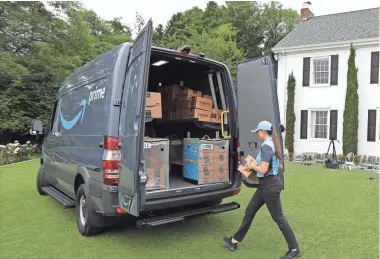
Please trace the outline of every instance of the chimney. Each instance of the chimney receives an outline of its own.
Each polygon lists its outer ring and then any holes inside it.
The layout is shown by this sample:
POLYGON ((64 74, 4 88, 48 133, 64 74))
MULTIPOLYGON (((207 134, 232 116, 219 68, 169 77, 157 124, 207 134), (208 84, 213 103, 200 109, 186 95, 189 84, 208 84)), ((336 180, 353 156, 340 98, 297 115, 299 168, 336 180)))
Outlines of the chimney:
POLYGON ((309 2, 304 2, 301 10, 301 14, 300 17, 302 21, 306 21, 313 17, 314 15, 311 11, 311 2, 307 1, 309 2))

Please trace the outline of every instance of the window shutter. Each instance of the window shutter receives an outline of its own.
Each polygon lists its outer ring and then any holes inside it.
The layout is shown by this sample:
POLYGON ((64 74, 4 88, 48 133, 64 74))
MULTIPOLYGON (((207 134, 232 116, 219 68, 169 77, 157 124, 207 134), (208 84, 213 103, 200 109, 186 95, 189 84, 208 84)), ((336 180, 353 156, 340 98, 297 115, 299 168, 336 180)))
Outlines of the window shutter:
POLYGON ((368 120, 367 137, 367 141, 370 142, 375 142, 376 130, 376 110, 368 110, 368 120))
POLYGON ((330 131, 329 129, 330 135, 330 140, 336 140, 337 138, 337 126, 338 114, 338 110, 331 110, 330 113, 330 131))
POLYGON ((378 84, 379 82, 379 51, 375 52, 372 52, 371 55, 371 65, 370 80, 370 84, 378 84))
POLYGON ((339 55, 332 55, 331 58, 331 66, 330 81, 330 85, 338 85, 338 71, 339 55))
POLYGON ((302 82, 303 87, 306 87, 310 85, 310 57, 306 57, 308 58, 303 58, 303 84, 302 82))
POLYGON ((300 138, 303 139, 307 139, 308 119, 308 110, 301 110, 301 125, 300 138))

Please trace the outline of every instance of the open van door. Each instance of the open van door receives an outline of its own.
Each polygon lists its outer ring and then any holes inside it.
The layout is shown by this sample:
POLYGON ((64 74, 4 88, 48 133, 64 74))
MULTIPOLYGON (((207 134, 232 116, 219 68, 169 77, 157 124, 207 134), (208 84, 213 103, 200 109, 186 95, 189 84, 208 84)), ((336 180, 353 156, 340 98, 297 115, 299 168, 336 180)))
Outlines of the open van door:
POLYGON ((121 151, 121 167, 119 185, 119 202, 122 209, 135 216, 138 216, 141 203, 145 202, 145 186, 147 179, 142 161, 143 157, 144 126, 145 120, 145 109, 146 97, 151 50, 152 33, 153 25, 151 19, 146 26, 141 31, 134 42, 129 55, 123 95, 121 116, 120 123, 120 137, 122 146, 121 151))
MULTIPOLYGON (((239 129, 240 149, 243 160, 249 153, 255 158, 260 150, 261 144, 256 134, 251 132, 251 129, 254 129, 261 120, 266 120, 272 123, 276 130, 280 139, 282 145, 282 138, 280 128, 280 117, 277 93, 276 82, 274 76, 274 64, 272 56, 268 55, 253 59, 238 65, 237 74, 237 95, 238 109, 239 129)), ((259 183, 247 178, 243 178, 243 183, 249 187, 257 187, 259 183)), ((280 176, 282 177, 282 172, 280 176)))

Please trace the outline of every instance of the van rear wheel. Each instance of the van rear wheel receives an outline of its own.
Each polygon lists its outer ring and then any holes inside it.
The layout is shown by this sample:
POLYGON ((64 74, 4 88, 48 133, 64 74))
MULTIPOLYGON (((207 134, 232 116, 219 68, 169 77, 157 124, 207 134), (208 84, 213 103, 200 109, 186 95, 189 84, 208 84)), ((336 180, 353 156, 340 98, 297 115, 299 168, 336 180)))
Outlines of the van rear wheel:
POLYGON ((76 199, 76 220, 78 229, 80 233, 84 236, 90 236, 95 234, 101 231, 103 227, 103 220, 101 215, 94 211, 94 207, 91 200, 88 195, 88 190, 85 184, 81 184, 77 192, 76 199))

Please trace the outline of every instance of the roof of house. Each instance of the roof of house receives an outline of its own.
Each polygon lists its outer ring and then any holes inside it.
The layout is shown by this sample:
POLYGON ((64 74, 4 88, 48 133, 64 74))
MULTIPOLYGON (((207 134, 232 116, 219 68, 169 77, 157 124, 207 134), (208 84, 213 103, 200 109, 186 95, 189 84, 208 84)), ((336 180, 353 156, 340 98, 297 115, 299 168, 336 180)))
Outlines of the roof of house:
POLYGON ((360 40, 364 39, 379 38, 379 8, 371 8, 373 9, 368 9, 349 12, 318 16, 313 17, 306 21, 302 21, 288 34, 279 42, 276 45, 273 49, 279 49, 291 47, 303 46, 339 42, 360 40))

